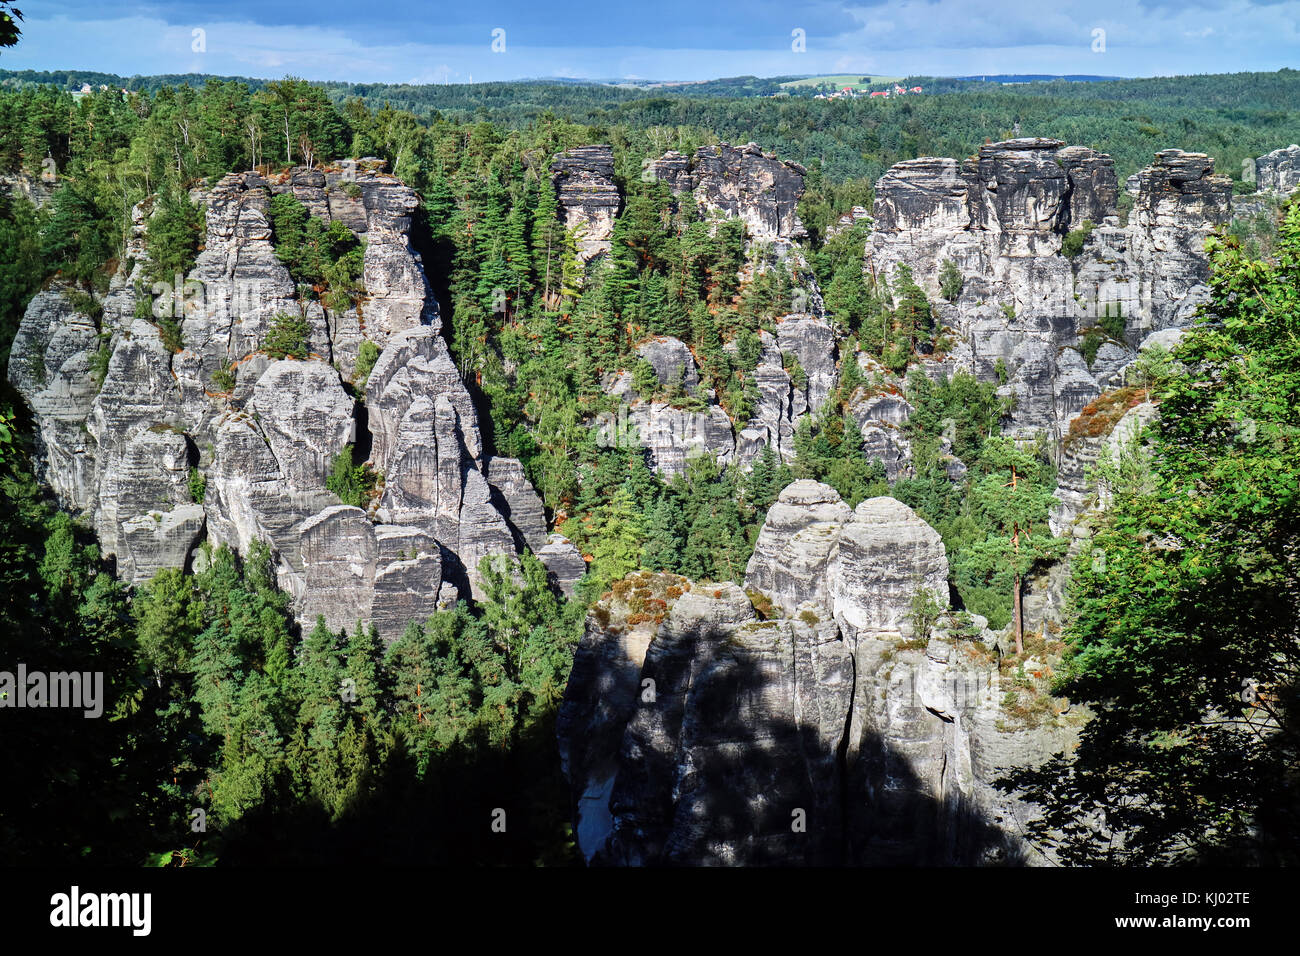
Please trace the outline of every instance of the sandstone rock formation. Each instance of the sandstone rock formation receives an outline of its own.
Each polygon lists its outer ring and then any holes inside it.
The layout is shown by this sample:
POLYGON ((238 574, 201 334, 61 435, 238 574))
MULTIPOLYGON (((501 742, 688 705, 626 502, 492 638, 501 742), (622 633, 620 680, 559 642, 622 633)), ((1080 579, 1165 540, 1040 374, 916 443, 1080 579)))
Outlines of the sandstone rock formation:
POLYGON ((586 562, 581 553, 573 543, 562 534, 553 532, 547 536, 546 542, 535 554, 547 569, 550 580, 567 596, 572 596, 578 580, 586 573, 587 567, 586 562))
POLYGON ((804 479, 789 484, 770 508, 747 567, 745 585, 766 595, 785 617, 793 617, 800 605, 810 602, 829 612, 832 607, 827 568, 837 549, 841 530, 852 516, 852 511, 833 488, 821 483, 804 479))
POLYGON ((624 580, 591 609, 556 725, 563 765, 571 786, 577 843, 592 864, 795 865, 1036 862, 1019 833, 1035 809, 991 785, 1007 767, 1037 763, 1068 745, 1074 729, 1064 724, 1027 732, 1003 721, 999 671, 983 643, 993 637, 977 623, 963 631, 947 616, 925 641, 916 641, 905 619, 916 585, 946 594, 947 561, 938 535, 897 500, 873 498, 851 513, 832 488, 802 480, 788 487, 768 514, 743 590, 731 584, 696 584, 674 575, 640 572, 624 580))
POLYGON ((480 558, 549 548, 558 585, 572 588, 582 556, 547 538, 544 512, 518 461, 485 457, 476 409, 439 333, 439 309, 409 235, 416 194, 372 159, 321 169, 298 168, 271 180, 254 173, 230 174, 193 197, 206 207, 207 232, 194 269, 155 299, 151 319, 136 318, 144 288, 150 203, 135 207, 124 268, 112 279, 98 322, 75 308, 73 291, 57 283, 32 299, 15 340, 8 377, 37 413, 40 473, 67 508, 86 513, 122 578, 141 584, 160 568, 186 566, 202 539, 246 552, 257 539, 270 543, 280 584, 292 595, 299 620, 309 624, 319 613, 335 629, 372 621, 387 641, 437 608, 440 595, 476 593, 480 558), (335 315, 313 299, 304 300, 275 253, 268 209, 272 194, 291 191, 318 218, 340 221, 365 241, 362 306, 335 315), (352 445, 367 450, 380 487, 366 509, 343 505, 324 483, 336 457, 352 445), (273 360, 259 350, 272 321, 281 312, 304 315, 310 331, 309 360, 273 360), (382 348, 360 405, 343 383, 365 338, 382 348), (165 345, 155 320, 170 310, 180 322, 181 349, 165 345), (101 384, 91 366, 102 348, 108 361, 101 384), (231 369, 235 388, 218 389, 213 377, 231 369))
POLYGON ((797 205, 803 191, 804 168, 795 163, 778 160, 773 153, 764 153, 754 142, 741 147, 724 144, 700 147, 690 161, 677 151, 671 151, 648 167, 653 177, 667 182, 675 195, 691 194, 701 214, 740 219, 745 222, 751 238, 766 242, 796 239, 807 234, 797 214, 797 205))
MULTIPOLYGON (((765 331, 759 333, 762 349, 758 365, 752 373, 758 394, 757 406, 750 422, 737 423, 736 462, 747 468, 767 445, 783 460, 794 461, 793 437, 800 418, 809 413, 817 414, 838 385, 837 337, 828 319, 808 313, 793 313, 777 319, 775 336, 765 331), (798 384, 791 373, 796 367, 804 372, 798 384)), ((728 350, 734 352, 734 343, 729 343, 728 350)))
POLYGON ((1147 425, 1156 418, 1157 407, 1145 398, 1145 393, 1130 389, 1115 395, 1126 399, 1115 410, 1094 410, 1091 405, 1076 421, 1073 432, 1068 436, 1058 463, 1058 485, 1053 494, 1057 502, 1050 515, 1050 528, 1054 535, 1068 534, 1077 519, 1092 509, 1105 506, 1105 486, 1099 487, 1093 472, 1099 463, 1108 459, 1114 462, 1123 448, 1147 425))
POLYGON ((1230 180, 1213 175, 1212 161, 1204 155, 1165 150, 1136 177, 1136 202, 1127 226, 1121 226, 1114 210, 1118 187, 1110 157, 1056 140, 1020 139, 987 145, 966 162, 928 157, 896 164, 876 185, 875 228, 866 247, 866 269, 892 281, 900 264, 910 267, 915 281, 926 289, 954 341, 944 371, 968 371, 987 382, 1001 359, 1011 377, 1002 392, 1017 399, 1007 431, 1026 437, 1041 431, 1062 440, 1072 417, 1117 378, 1138 343, 1152 331, 1190 325, 1209 273, 1202 240, 1229 215, 1230 180), (1107 343, 1090 367, 1079 351, 1083 336, 1108 314, 1124 320, 1124 340, 1107 343), (938 273, 948 259, 955 263, 966 281, 955 304, 940 303, 938 273), (1068 259, 1060 250, 1069 232, 1091 228, 1079 255, 1068 259))
POLYGON ((886 479, 892 482, 900 477, 910 477, 912 473, 912 451, 910 442, 903 430, 915 409, 901 396, 892 391, 877 394, 873 390, 865 390, 853 397, 848 410, 858 425, 863 439, 863 450, 868 460, 880 462, 885 472, 886 479))
POLYGON ((621 204, 621 196, 614 180, 613 150, 609 145, 581 146, 555 156, 550 168, 552 178, 566 229, 578 229, 577 243, 580 261, 586 262, 609 251, 614 222, 621 204))
POLYGON ((699 384, 699 371, 693 355, 685 344, 676 338, 664 336, 657 336, 637 346, 636 350, 639 356, 647 361, 654 370, 660 385, 678 385, 690 393, 694 393, 699 384))
POLYGON ((1269 192, 1283 198, 1289 197, 1300 185, 1300 146, 1294 145, 1279 149, 1253 160, 1244 161, 1250 168, 1251 176, 1247 181, 1254 182, 1259 192, 1269 192))
MULTIPOLYGON (((632 375, 626 370, 609 378, 605 390, 627 403, 617 416, 606 416, 600 426, 608 443, 632 442, 648 450, 650 466, 668 478, 683 472, 688 458, 709 453, 721 463, 748 468, 768 444, 785 462, 794 460, 793 436, 799 420, 805 413, 818 413, 839 383, 835 334, 827 320, 808 314, 793 314, 777 319, 776 334, 760 331, 761 355, 752 374, 759 398, 749 422, 732 422, 709 389, 700 390, 699 369, 687 345, 672 337, 658 336, 639 345, 636 352, 652 366, 660 385, 680 390, 677 398, 657 399, 637 395, 632 385, 632 375), (805 371, 798 388, 786 366, 789 361, 805 371), (707 400, 703 411, 689 400, 693 397, 707 400)), ((734 341, 724 347, 734 355, 736 348, 734 341)))

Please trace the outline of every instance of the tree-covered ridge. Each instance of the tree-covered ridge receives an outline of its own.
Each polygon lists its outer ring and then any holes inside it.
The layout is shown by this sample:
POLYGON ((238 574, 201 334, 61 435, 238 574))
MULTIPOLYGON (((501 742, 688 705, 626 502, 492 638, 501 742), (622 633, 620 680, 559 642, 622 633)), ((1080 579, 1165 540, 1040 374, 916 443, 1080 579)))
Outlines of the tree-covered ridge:
MULTIPOLYGON (((684 130, 704 131, 708 141, 757 142, 805 165, 820 164, 835 184, 856 177, 873 181, 895 162, 921 155, 966 156, 984 142, 1007 138, 1018 123, 1023 135, 1048 136, 1110 152, 1122 178, 1145 165, 1155 150, 1172 147, 1215 155, 1221 169, 1235 175, 1242 161, 1300 139, 1300 126, 1291 107, 1300 92, 1300 76, 1292 69, 1271 73, 1247 73, 1079 83, 1059 81, 1010 86, 909 76, 906 85, 923 85, 927 92, 888 102, 846 99, 819 101, 800 96, 771 97, 767 82, 746 78, 638 89, 597 84, 537 82, 409 86, 333 83, 307 84, 321 97, 341 107, 354 98, 374 110, 409 112, 424 122, 489 122, 504 129, 522 129, 557 119, 597 128, 593 141, 610 138, 603 132, 616 127, 678 135, 684 130)), ((0 74, 0 87, 56 92, 85 83, 110 87, 82 99, 122 98, 121 88, 149 98, 162 90, 218 84, 240 86, 259 96, 283 82, 197 75, 125 78, 89 73, 0 74)))
MULTIPOLYGON (((872 202, 870 181, 836 183, 818 163, 809 170, 800 211, 813 240, 800 254, 822 289, 831 320, 844 339, 840 390, 796 433, 794 466, 765 459, 755 485, 728 473, 715 483, 698 472, 678 493, 647 471, 639 455, 612 455, 598 443, 597 420, 619 404, 605 389, 613 372, 646 372, 634 349, 653 335, 678 337, 692 350, 702 382, 738 428, 753 414, 760 333, 789 311, 806 280, 796 259, 778 263, 734 221, 709 222, 660 183, 642 181, 643 164, 671 147, 690 153, 711 136, 688 127, 582 126, 549 116, 523 128, 437 117, 429 123, 388 107, 373 111, 354 98, 338 109, 318 86, 286 79, 251 90, 235 82, 211 82, 201 90, 163 87, 151 95, 91 94, 76 102, 45 87, 0 98, 0 105, 23 117, 6 141, 10 162, 36 169, 41 154, 54 155, 65 180, 48 215, 75 213, 88 228, 40 232, 72 239, 43 264, 101 288, 129 225, 117 205, 159 192, 149 234, 150 253, 183 266, 193 251, 194 208, 184 196, 194 181, 260 163, 281 167, 313 156, 380 155, 424 197, 413 233, 440 301, 453 354, 483 407, 489 452, 519 458, 558 526, 592 559, 592 587, 605 587, 639 553, 649 566, 707 578, 739 580, 773 492, 763 474, 826 480, 852 503, 890 489, 879 467, 868 461, 848 407, 860 389, 881 387, 860 371, 856 349, 896 374, 946 347, 926 294, 907 273, 864 277, 860 258, 867 227, 862 222, 821 243, 840 212, 872 202), (548 168, 555 153, 603 138, 610 142, 624 200, 607 255, 583 270, 560 218, 548 168)), ((952 552, 958 591, 999 627, 1012 617, 1013 577, 998 569, 1004 541, 1031 566, 1049 555, 1019 542, 1042 532, 1050 477, 1042 464, 986 465, 978 442, 953 452, 971 467, 965 480, 951 481, 935 449, 945 421, 980 417, 981 438, 995 438, 1000 411, 985 392, 972 402, 958 381, 950 415, 921 414, 911 430, 919 452, 915 477, 896 483, 895 492, 941 529, 952 552), (996 488, 1011 483, 1038 503, 1006 529, 991 516, 1005 504, 996 488), (981 509, 970 495, 981 480, 991 504, 981 509)), ((300 281, 340 305, 356 293, 361 246, 337 224, 325 227, 287 193, 270 204, 278 253, 300 281)), ((686 409, 704 406, 703 394, 668 384, 646 395, 686 409)), ((271 354, 306 354, 302 329, 278 328, 271 354)), ((343 461, 337 483, 351 492, 355 463, 343 461)), ((790 355, 786 367, 796 385, 805 373, 790 355)))

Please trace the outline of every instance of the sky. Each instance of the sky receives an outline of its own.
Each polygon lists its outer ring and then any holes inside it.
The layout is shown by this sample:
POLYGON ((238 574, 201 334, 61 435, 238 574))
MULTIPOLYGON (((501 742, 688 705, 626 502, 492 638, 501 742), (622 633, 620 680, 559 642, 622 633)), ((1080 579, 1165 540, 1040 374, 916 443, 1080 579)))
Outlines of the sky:
POLYGON ((1025 73, 1149 76, 1300 68, 1300 0, 760 0, 456 0, 452 2, 298 0, 282 3, 243 0, 155 2, 139 0, 16 0, 25 17, 20 45, 0 53, 2 69, 83 69, 130 75, 191 72, 276 78, 291 74, 309 79, 396 83, 460 83, 544 77, 600 79, 696 80, 743 75, 829 74, 946 75, 1025 73))

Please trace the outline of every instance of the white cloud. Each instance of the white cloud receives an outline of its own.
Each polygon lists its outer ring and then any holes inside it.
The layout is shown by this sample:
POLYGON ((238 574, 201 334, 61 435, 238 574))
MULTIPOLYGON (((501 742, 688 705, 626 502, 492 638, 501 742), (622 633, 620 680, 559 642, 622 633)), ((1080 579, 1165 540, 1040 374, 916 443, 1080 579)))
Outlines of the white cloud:
POLYGON ((492 54, 489 43, 366 42, 341 29, 320 25, 269 26, 248 22, 199 23, 206 31, 206 53, 192 51, 191 25, 171 26, 156 17, 138 15, 74 21, 62 16, 41 18, 39 7, 28 12, 22 43, 0 56, 0 66, 13 69, 91 69, 127 75, 174 72, 279 76, 289 72, 309 78, 375 82, 463 82, 544 76, 627 77, 692 80, 746 74, 763 75, 852 72, 894 74, 972 74, 984 72, 1087 73, 1142 75, 1276 68, 1292 64, 1300 42, 1300 0, 1261 6, 1242 0, 1227 0, 1220 9, 1170 5, 1150 10, 1126 0, 1009 0, 994 5, 985 0, 893 0, 880 5, 849 8, 858 28, 836 36, 808 35, 806 53, 792 53, 786 40, 761 50, 714 49, 722 40, 701 32, 696 48, 667 48, 636 44, 533 47, 512 32, 507 54, 492 54), (1092 53, 1092 29, 1106 29, 1106 53, 1092 53))

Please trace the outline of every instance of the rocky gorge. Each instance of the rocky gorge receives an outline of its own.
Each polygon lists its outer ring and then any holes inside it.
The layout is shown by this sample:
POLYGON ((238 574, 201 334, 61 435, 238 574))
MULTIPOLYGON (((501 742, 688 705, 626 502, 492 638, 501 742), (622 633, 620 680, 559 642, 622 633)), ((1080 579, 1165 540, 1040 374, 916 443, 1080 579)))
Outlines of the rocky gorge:
MULTIPOLYGON (((36 415, 39 473, 66 509, 85 517, 121 578, 139 586, 161 569, 201 567, 211 544, 245 553, 264 540, 301 626, 322 618, 334 630, 371 622, 387 643, 439 609, 482 597, 481 560, 536 554, 557 590, 569 595, 588 568, 584 554, 555 529, 521 461, 492 452, 482 399, 449 351, 441 309, 411 232, 420 197, 376 160, 268 174, 231 173, 192 192, 207 213, 198 261, 166 289, 148 288, 150 202, 135 206, 127 258, 97 299, 58 279, 31 299, 14 342, 8 377, 36 415), (284 193, 364 242, 362 296, 339 310, 296 284, 276 253, 268 205, 284 193), (326 483, 333 464, 344 454, 374 475, 373 495, 348 505, 326 483), (284 314, 307 327, 307 357, 269 356, 266 337, 284 314), (158 320, 173 317, 181 341, 169 341, 158 320)), ((878 494, 851 507, 832 486, 802 479, 783 488, 763 519, 742 583, 713 583, 642 570, 621 579, 590 608, 557 719, 579 849, 590 864, 1037 864, 1054 862, 1022 838, 1035 808, 995 785, 1005 768, 1035 764, 1073 745, 1085 714, 1051 694, 1047 644, 1006 670, 1007 637, 954 605, 948 554, 940 534, 901 500, 878 494), (1034 704, 1033 720, 1010 714, 1007 697, 1034 704), (918 621, 919 596, 935 616, 918 621)), ((966 160, 925 157, 894 165, 877 183, 862 271, 888 286, 905 269, 933 302, 942 345, 916 360, 931 380, 964 372, 997 385, 1011 406, 1002 431, 1026 444, 1043 439, 1058 470, 1052 532, 1084 537, 1086 513, 1105 501, 1089 471, 1158 412, 1125 382, 1142 350, 1170 344, 1192 323, 1209 275, 1203 240, 1232 216, 1230 185, 1206 155, 1166 149, 1133 179, 1126 222, 1113 163, 1104 153, 1043 138, 990 143, 966 160), (962 278, 960 292, 947 297, 939 276, 949 262, 962 278)), ((852 366, 865 383, 844 398, 867 453, 890 481, 913 475, 905 379, 879 366, 835 321, 807 267, 798 209, 806 171, 750 144, 666 153, 645 168, 708 221, 740 220, 758 269, 788 267, 800 296, 758 336, 752 413, 736 421, 703 381, 701 363, 684 340, 657 334, 635 343, 635 356, 653 371, 654 393, 639 395, 633 368, 614 369, 600 384, 618 412, 582 424, 645 452, 646 464, 666 480, 685 474, 693 456, 745 473, 768 448, 791 464, 799 421, 826 408, 852 366)), ((584 264, 607 256, 623 202, 610 145, 592 144, 553 155, 544 169, 584 264)), ((1059 618, 1059 568, 1027 601, 1035 625, 1059 618)), ((960 484, 967 466, 945 451, 946 475, 960 484)))

